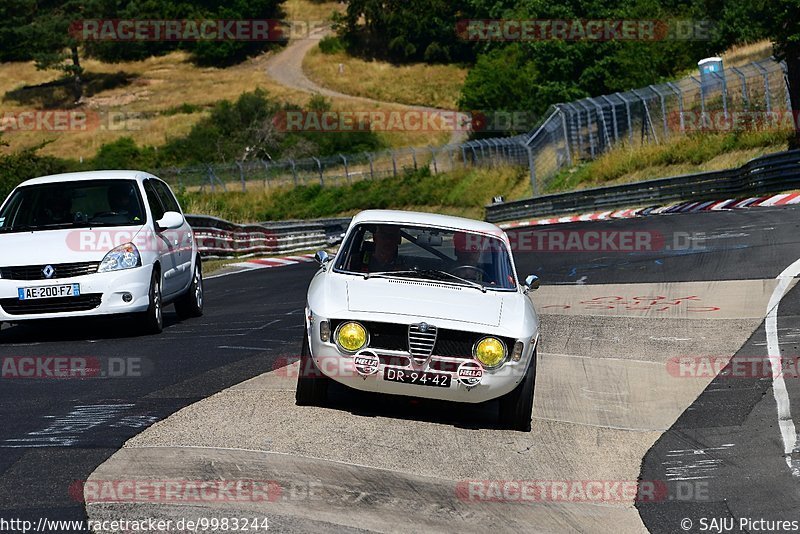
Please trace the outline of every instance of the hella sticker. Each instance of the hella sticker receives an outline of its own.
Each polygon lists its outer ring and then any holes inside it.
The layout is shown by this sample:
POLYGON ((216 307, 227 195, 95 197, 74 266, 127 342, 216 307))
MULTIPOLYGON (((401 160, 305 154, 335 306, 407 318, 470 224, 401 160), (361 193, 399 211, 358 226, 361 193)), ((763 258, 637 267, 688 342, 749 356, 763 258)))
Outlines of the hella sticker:
POLYGON ((460 383, 468 387, 473 387, 479 384, 483 375, 483 367, 478 362, 472 361, 466 361, 459 366, 457 370, 457 378, 460 383))
POLYGON ((365 377, 375 374, 378 370, 380 363, 379 357, 373 351, 363 351, 356 354, 353 359, 354 366, 357 372, 364 377, 365 377))

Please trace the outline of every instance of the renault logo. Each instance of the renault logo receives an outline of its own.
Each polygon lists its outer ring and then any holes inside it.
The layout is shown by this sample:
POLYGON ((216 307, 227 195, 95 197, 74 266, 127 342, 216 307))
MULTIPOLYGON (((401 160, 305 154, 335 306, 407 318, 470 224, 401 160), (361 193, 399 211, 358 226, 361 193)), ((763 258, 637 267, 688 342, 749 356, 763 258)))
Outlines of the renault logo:
POLYGON ((55 269, 51 266, 53 265, 47 265, 42 269, 42 273, 46 279, 50 279, 54 276, 55 272, 55 269))

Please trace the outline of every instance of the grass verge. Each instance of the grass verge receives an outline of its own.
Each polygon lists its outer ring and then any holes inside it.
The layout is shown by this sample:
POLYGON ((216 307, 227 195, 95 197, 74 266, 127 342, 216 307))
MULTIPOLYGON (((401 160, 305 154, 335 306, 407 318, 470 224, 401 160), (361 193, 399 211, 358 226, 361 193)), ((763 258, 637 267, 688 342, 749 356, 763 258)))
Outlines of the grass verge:
POLYGON ((404 209, 449 214, 482 219, 485 205, 490 202, 494 195, 505 194, 510 197, 520 198, 531 194, 526 169, 508 167, 490 169, 468 169, 432 176, 427 168, 393 178, 360 181, 349 185, 326 187, 311 185, 287 189, 264 190, 246 193, 238 192, 215 193, 182 192, 181 199, 185 212, 212 215, 236 222, 245 222, 299 218, 304 219, 352 215, 363 209, 378 208, 404 209))
POLYGON ((633 149, 621 147, 606 153, 594 160, 562 171, 548 181, 545 192, 554 192, 645 180, 698 172, 735 168, 758 156, 787 149, 790 131, 772 130, 741 132, 722 134, 701 134, 679 137, 658 145, 646 145, 633 149))
POLYGON ((342 51, 328 54, 322 52, 319 47, 315 47, 305 57, 303 67, 308 77, 320 85, 344 93, 369 98, 381 101, 434 107, 444 109, 457 109, 456 104, 468 70, 454 65, 440 65, 416 64, 397 66, 382 61, 368 61, 353 57, 342 51), (341 64, 343 72, 338 72, 341 64))

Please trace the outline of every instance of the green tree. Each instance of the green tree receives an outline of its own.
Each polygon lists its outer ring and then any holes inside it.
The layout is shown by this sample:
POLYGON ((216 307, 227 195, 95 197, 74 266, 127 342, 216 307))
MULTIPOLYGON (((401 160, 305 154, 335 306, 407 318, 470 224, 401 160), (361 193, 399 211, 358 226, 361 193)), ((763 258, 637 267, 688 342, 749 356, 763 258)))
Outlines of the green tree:
POLYGON ((795 134, 790 144, 792 148, 800 148, 800 122, 797 115, 800 111, 800 0, 773 0, 769 2, 767 32, 772 40, 776 58, 786 62, 791 105, 795 113, 795 134))

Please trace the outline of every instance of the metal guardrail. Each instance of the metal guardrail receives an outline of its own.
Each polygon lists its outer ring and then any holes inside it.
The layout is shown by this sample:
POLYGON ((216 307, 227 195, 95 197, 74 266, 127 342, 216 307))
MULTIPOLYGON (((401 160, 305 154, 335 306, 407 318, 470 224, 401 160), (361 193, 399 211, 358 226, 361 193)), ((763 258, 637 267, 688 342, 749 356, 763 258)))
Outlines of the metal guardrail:
POLYGON ((800 188, 800 149, 755 158, 737 169, 714 171, 612 186, 601 187, 541 196, 524 200, 495 204, 486 207, 486 220, 494 223, 535 217, 648 205, 678 200, 710 200, 728 197, 759 195, 800 188))
POLYGON ((261 254, 269 255, 290 253, 308 249, 326 247, 339 241, 350 222, 350 218, 334 219, 324 219, 313 221, 286 221, 241 225, 210 216, 196 215, 187 215, 186 218, 193 229, 200 253, 205 258, 221 258, 246 257, 261 254))

